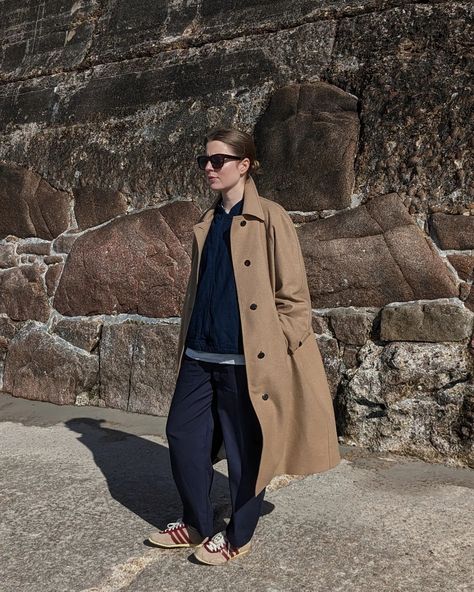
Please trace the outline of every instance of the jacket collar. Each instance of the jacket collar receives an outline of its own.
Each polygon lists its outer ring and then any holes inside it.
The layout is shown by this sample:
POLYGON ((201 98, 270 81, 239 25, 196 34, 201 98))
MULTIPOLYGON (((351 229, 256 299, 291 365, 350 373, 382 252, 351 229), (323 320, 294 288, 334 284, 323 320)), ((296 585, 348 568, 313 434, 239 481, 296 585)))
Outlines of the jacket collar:
MULTIPOLYGON (((249 174, 249 176, 245 183, 244 189, 242 216, 249 215, 264 221, 264 215, 259 196, 258 191, 253 179, 249 174)), ((194 228, 203 228, 212 222, 214 215, 215 209, 221 198, 220 192, 209 209, 205 211, 200 222, 194 225, 194 228)))

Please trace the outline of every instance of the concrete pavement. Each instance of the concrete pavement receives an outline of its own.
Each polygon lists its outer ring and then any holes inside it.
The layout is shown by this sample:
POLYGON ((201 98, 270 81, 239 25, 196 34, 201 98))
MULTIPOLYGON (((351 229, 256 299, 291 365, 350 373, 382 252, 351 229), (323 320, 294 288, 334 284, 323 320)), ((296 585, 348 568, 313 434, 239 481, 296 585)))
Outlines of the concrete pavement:
MULTIPOLYGON (((191 549, 160 549, 146 545, 146 534, 180 516, 181 507, 171 474, 162 418, 88 407, 60 407, 47 403, 26 401, 0 394, 0 591, 5 592, 133 592, 230 591, 284 592, 298 590, 321 592, 472 591, 474 578, 474 474, 472 470, 431 464, 390 454, 379 454, 342 446, 343 461, 332 471, 297 479, 280 479, 266 494, 262 516, 258 524, 251 553, 222 567, 205 566, 193 560, 191 549)), ((226 464, 224 460, 217 465, 213 488, 216 532, 224 528, 230 516, 226 464)))

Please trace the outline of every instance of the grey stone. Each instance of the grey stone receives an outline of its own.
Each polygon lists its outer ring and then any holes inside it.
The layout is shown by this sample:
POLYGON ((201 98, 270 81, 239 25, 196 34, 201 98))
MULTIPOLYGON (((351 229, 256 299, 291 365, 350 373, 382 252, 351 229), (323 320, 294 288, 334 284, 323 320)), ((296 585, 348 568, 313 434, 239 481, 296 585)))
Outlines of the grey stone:
POLYGON ((32 322, 23 326, 10 342, 5 364, 3 389, 14 396, 29 399, 53 402, 59 404, 75 404, 77 396, 85 392, 93 392, 97 386, 99 363, 96 356, 90 355, 83 350, 73 346, 58 336, 54 336, 38 323, 32 322))
POLYGON ((418 341, 435 342, 462 341, 468 338, 473 330, 473 320, 474 314, 464 306, 462 302, 458 300, 449 301, 444 300, 408 303, 392 303, 383 308, 381 315, 380 339, 388 341, 418 341))
POLYGON ((179 324, 150 324, 127 321, 122 323, 113 323, 105 322, 102 331, 100 343, 100 397, 106 406, 123 410, 162 415, 167 413, 174 388, 174 363, 178 341, 179 324))
POLYGON ((473 411, 474 385, 472 379, 474 368, 474 358, 462 344, 422 344, 406 342, 394 342, 383 347, 368 343, 359 351, 360 365, 350 373, 338 400, 341 440, 346 444, 365 446, 372 450, 412 454, 429 461, 438 461, 474 467, 474 415, 473 411))

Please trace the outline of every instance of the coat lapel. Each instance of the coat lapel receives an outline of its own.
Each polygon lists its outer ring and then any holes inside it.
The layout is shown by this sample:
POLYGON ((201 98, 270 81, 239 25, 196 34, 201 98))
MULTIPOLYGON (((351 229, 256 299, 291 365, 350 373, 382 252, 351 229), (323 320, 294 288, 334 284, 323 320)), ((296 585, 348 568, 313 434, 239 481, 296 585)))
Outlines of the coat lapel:
MULTIPOLYGON (((249 216, 264 220, 264 215, 257 189, 253 179, 250 175, 244 184, 244 202, 241 217, 249 216)), ((208 232, 214 217, 215 208, 221 199, 220 191, 212 204, 204 213, 200 221, 193 225, 193 231, 196 238, 198 249, 197 269, 199 269, 201 255, 208 232)))

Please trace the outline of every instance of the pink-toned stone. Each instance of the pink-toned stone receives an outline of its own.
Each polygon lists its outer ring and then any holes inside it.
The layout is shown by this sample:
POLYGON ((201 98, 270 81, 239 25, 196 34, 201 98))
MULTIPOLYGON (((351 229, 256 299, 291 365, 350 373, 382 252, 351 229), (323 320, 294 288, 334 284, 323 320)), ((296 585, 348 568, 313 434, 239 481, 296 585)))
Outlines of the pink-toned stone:
POLYGON ((320 308, 346 306, 362 306, 379 307, 394 301, 403 301, 459 296, 455 279, 436 250, 415 223, 396 194, 388 194, 373 199, 361 206, 297 227, 297 231, 305 260, 313 307, 320 308))
POLYGON ((96 314, 134 313, 152 317, 179 316, 190 270, 190 259, 184 248, 163 217, 158 207, 118 218, 98 228, 85 233, 76 239, 66 262, 54 299, 54 308, 63 315, 72 316, 96 314))

